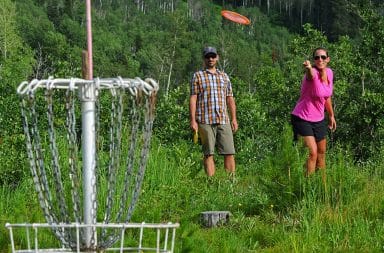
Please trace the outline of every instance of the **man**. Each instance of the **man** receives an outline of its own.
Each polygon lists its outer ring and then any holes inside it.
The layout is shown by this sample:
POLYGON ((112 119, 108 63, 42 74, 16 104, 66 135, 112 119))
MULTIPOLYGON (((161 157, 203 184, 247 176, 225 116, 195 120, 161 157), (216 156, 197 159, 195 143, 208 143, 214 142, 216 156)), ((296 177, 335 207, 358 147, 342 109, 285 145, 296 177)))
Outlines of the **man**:
POLYGON ((217 69, 216 66, 219 59, 216 48, 212 47, 206 47, 203 51, 204 69, 194 73, 191 83, 190 110, 190 126, 193 131, 198 131, 201 139, 204 158, 204 165, 206 173, 209 177, 213 176, 215 172, 214 152, 216 147, 219 154, 224 156, 224 166, 227 172, 233 175, 235 171, 235 161, 234 157, 235 151, 233 137, 233 132, 237 132, 238 126, 236 115, 236 107, 230 80, 227 74, 217 69))

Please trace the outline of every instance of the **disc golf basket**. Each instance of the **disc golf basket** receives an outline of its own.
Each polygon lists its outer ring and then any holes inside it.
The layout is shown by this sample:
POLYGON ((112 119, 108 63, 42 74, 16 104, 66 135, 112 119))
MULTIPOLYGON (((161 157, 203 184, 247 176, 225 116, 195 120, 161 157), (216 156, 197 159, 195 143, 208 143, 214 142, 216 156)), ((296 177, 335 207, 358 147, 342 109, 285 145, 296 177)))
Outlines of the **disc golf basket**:
POLYGON ((158 84, 152 79, 126 79, 119 77, 102 79, 93 77, 91 18, 91 0, 86 0, 87 51, 83 56, 83 78, 34 80, 30 82, 22 82, 17 89, 21 99, 21 109, 29 163, 34 185, 46 223, 22 224, 6 224, 10 234, 12 252, 63 252, 136 251, 173 252, 177 223, 152 224, 140 223, 130 223, 139 195, 143 180, 149 152, 154 116, 156 94, 158 90, 158 84), (46 231, 51 230, 54 236, 46 231), (53 241, 53 245, 48 244, 53 241))
POLYGON ((82 79, 56 79, 36 80, 21 83, 17 91, 20 96, 24 132, 26 140, 28 158, 33 181, 46 223, 22 224, 6 224, 10 234, 12 252, 94 252, 98 251, 173 252, 177 223, 152 224, 142 223, 130 223, 140 192, 148 159, 154 114, 156 93, 159 85, 152 79, 126 79, 118 77, 114 78, 88 80, 82 79), (54 241, 53 245, 47 245, 48 241, 54 241), (155 245, 148 246, 149 242, 155 245))

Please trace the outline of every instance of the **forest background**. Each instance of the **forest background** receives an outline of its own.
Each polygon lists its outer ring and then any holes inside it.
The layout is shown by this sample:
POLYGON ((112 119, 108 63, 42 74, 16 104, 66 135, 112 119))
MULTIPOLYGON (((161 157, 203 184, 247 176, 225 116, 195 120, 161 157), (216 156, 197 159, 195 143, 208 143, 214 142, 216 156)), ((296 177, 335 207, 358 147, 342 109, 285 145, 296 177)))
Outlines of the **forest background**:
MULTIPOLYGON (((235 92, 240 128, 235 136, 237 156, 239 188, 234 196, 226 196, 226 188, 216 191, 220 197, 214 202, 211 189, 207 189, 208 204, 199 204, 183 214, 178 200, 174 200, 174 211, 165 211, 159 206, 157 214, 144 217, 159 222, 155 219, 184 221, 189 227, 181 227, 178 251, 190 252, 237 252, 269 250, 284 251, 348 250, 381 251, 384 245, 383 230, 372 223, 383 225, 384 201, 381 193, 383 188, 384 80, 384 8, 381 1, 309 0, 244 0, 240 1, 176 0, 93 0, 92 20, 93 24, 94 77, 152 77, 160 83, 152 147, 173 164, 172 176, 181 185, 172 185, 182 193, 183 185, 197 181, 196 186, 205 185, 198 147, 192 145, 188 111, 189 83, 192 73, 202 67, 201 50, 206 45, 216 46, 220 55, 220 67, 230 75, 235 92), (335 72, 334 108, 338 126, 337 131, 329 135, 330 194, 325 200, 321 190, 311 192, 302 178, 301 165, 305 156, 291 145, 290 113, 299 95, 303 60, 310 58, 313 49, 319 46, 328 48, 331 59, 331 67, 335 72), (235 215, 235 225, 220 231, 202 231, 191 221, 197 212, 213 207, 230 209, 235 215), (248 232, 239 242, 226 245, 207 246, 204 242, 209 233, 220 234, 216 239, 220 241, 236 229, 248 232), (242 26, 223 19, 220 14, 221 9, 235 10, 251 19, 250 26, 242 26), (261 228, 236 227, 236 222, 250 224, 256 221, 266 234, 261 235, 261 228), (319 225, 319 237, 309 235, 314 223, 305 224, 305 218, 319 225), (323 228, 324 208, 329 211, 327 218, 330 231, 323 228), (308 195, 312 195, 310 203, 320 202, 317 207, 308 208, 308 195), (348 209, 355 214, 354 218, 344 216, 348 209), (308 215, 302 210, 304 206, 311 210, 308 215), (203 242, 207 250, 198 250, 203 242), (350 224, 350 230, 339 228, 350 224), (365 230, 356 232, 354 226, 365 230), (374 239, 366 239, 365 233, 374 239)), ((10 193, 32 188, 28 167, 16 88, 21 81, 52 76, 67 78, 81 76, 81 51, 86 48, 85 9, 84 2, 76 0, 0 0, 0 126, 0 183, 2 190, 1 222, 32 218, 29 214, 14 216, 16 206, 22 209, 23 200, 10 198, 10 193)), ((151 196, 142 194, 142 209, 155 198, 169 193, 159 190, 151 196)), ((167 184, 155 180, 148 169, 147 191, 155 184, 167 184)), ((176 194, 181 198, 201 193, 190 188, 188 193, 176 194)), ((7 245, 7 238, 1 236, 0 244, 7 245)), ((159 167, 159 163, 153 160, 149 167, 159 167)), ((219 174, 218 188, 222 187, 219 174)))

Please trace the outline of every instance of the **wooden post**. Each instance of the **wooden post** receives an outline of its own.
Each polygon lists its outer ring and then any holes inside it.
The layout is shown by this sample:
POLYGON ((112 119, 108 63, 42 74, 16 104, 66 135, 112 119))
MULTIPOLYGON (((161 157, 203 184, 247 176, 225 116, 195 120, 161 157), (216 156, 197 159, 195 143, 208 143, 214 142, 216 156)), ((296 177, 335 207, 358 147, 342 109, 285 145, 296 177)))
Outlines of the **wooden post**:
POLYGON ((89 51, 83 50, 82 53, 82 78, 88 80, 90 79, 89 74, 88 67, 89 69, 88 52, 89 51))

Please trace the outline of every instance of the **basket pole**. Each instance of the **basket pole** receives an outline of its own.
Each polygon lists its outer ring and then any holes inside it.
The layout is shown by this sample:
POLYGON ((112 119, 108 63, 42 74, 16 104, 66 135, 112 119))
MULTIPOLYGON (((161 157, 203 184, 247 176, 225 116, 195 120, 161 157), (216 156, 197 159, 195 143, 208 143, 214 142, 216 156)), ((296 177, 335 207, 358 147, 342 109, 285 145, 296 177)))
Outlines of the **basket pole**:
MULTIPOLYGON (((83 169, 83 173, 84 211, 83 209, 84 217, 84 224, 96 224, 96 178, 95 174, 96 164, 96 140, 95 117, 95 103, 96 99, 95 92, 95 87, 93 83, 82 86, 80 98, 81 96, 82 126, 82 147, 83 169)), ((91 0, 86 0, 86 18, 87 40, 87 59, 86 63, 87 75, 84 79, 93 80, 92 42, 91 15, 91 0)), ((91 226, 85 228, 84 235, 84 243, 87 248, 98 246, 96 244, 94 232, 91 226)))
POLYGON ((91 15, 91 0, 86 0, 86 17, 87 41, 88 61, 88 80, 92 80, 93 78, 93 58, 92 39, 92 34, 91 15))

